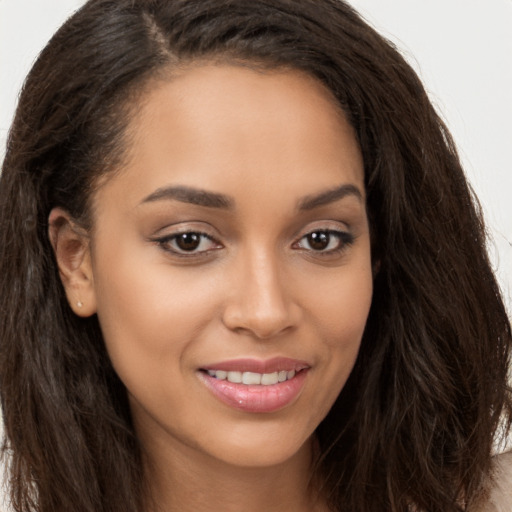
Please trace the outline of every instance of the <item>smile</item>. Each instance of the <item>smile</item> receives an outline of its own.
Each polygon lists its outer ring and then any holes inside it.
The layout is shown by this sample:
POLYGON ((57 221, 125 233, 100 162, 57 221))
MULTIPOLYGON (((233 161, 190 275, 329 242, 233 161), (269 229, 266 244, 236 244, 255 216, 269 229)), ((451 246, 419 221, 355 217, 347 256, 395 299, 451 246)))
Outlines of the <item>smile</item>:
POLYGON ((294 369, 289 371, 283 370, 278 372, 268 373, 260 373, 245 371, 247 372, 218 370, 208 370, 208 375, 219 380, 226 380, 232 383, 235 383, 249 385, 261 385, 266 386, 273 385, 284 382, 293 378, 296 373, 294 369))
POLYGON ((271 413, 284 408, 294 403, 300 395, 304 386, 310 366, 305 362, 284 358, 276 358, 268 361, 261 361, 250 359, 226 361, 202 369, 197 373, 200 379, 214 396, 226 405, 244 412, 255 413, 271 413))

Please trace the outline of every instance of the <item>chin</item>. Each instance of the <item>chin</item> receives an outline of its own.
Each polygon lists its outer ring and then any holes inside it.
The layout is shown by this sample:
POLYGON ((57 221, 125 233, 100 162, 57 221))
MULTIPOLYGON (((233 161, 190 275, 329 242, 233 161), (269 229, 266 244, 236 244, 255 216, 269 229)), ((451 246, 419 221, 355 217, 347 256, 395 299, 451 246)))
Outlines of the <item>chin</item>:
POLYGON ((279 426, 274 429, 260 428, 256 425, 258 432, 252 433, 234 432, 224 443, 220 442, 215 444, 215 448, 209 452, 213 457, 230 465, 242 468, 262 468, 282 465, 291 460, 306 457, 309 461, 312 442, 312 435, 301 435, 298 431, 292 432, 288 429, 279 430, 279 426))

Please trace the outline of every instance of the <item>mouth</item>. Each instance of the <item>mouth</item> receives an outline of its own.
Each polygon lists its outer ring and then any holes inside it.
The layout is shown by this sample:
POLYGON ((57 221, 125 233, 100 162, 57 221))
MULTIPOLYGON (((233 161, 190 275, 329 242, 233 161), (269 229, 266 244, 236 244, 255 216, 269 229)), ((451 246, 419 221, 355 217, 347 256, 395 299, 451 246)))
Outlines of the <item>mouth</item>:
POLYGON ((270 386, 290 380, 294 378, 296 374, 296 370, 283 370, 278 372, 264 373, 234 371, 216 370, 206 370, 209 376, 219 380, 225 380, 229 382, 237 384, 270 386))
POLYGON ((268 413, 277 411, 290 405, 296 401, 303 389, 307 374, 310 367, 307 363, 295 360, 282 358, 278 358, 264 362, 253 360, 237 360, 229 361, 202 368, 198 372, 200 379, 213 394, 217 398, 226 405, 245 412, 256 413, 268 413))

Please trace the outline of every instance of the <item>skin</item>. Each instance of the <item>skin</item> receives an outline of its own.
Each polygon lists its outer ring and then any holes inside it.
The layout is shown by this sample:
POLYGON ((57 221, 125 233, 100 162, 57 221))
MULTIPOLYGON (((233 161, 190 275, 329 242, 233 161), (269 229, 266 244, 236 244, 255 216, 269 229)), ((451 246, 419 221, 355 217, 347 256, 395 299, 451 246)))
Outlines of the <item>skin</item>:
POLYGON ((171 80, 153 84, 129 128, 132 142, 128 164, 103 184, 94 196, 94 227, 92 233, 83 234, 64 210, 54 209, 50 217, 50 234, 71 308, 80 316, 98 315, 111 362, 127 388, 136 430, 143 446, 151 488, 156 510, 179 511, 325 510, 321 499, 313 495, 309 481, 315 431, 343 387, 355 361, 371 303, 372 273, 362 157, 353 132, 328 91, 314 79, 297 71, 283 70, 260 72, 244 67, 204 64, 190 67, 171 80), (303 386, 291 403, 272 413, 252 413, 234 408, 217 399, 203 382, 200 369, 220 361, 242 358, 265 360, 284 356, 309 363, 303 386), (198 205, 168 193, 168 187, 185 187, 225 195, 230 208, 198 205), (181 257, 175 237, 178 232, 206 232, 197 248, 181 257), (346 235, 327 234, 328 248, 317 249, 306 235, 332 230, 346 235), (347 194, 324 194, 348 185, 347 194))

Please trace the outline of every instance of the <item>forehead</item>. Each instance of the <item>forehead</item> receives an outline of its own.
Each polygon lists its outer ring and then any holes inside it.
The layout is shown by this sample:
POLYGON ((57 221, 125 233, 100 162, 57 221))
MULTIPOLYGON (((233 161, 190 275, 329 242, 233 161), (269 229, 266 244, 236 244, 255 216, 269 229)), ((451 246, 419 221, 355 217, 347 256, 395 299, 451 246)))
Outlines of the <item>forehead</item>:
POLYGON ((177 183, 181 185, 213 189, 235 196, 240 189, 250 189, 266 183, 269 189, 282 189, 291 197, 349 182, 364 188, 362 157, 354 133, 331 92, 315 78, 296 70, 256 70, 244 66, 206 64, 193 66, 166 80, 158 81, 146 88, 140 106, 129 127, 130 139, 129 159, 119 176, 124 177, 126 186, 122 196, 130 196, 136 201, 167 184, 177 183))

